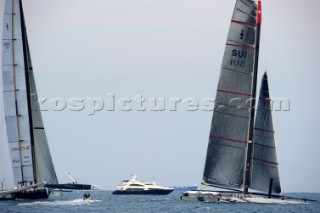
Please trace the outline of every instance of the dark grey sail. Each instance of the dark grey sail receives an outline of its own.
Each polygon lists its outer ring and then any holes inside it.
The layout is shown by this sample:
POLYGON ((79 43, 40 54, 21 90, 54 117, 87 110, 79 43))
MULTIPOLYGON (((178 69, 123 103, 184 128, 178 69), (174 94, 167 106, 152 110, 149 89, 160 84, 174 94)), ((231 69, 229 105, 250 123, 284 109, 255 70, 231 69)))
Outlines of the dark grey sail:
POLYGON ((254 72, 256 60, 256 52, 258 13, 257 3, 249 0, 237 0, 232 18, 228 36, 217 90, 215 107, 213 115, 209 140, 203 178, 203 183, 219 187, 238 188, 242 188, 244 182, 248 143, 250 143, 249 138, 249 131, 251 112, 251 105, 250 101, 252 97, 253 83, 256 73, 254 72))
POLYGON ((268 77, 266 72, 263 76, 261 85, 259 101, 256 116, 253 138, 253 156, 252 160, 253 164, 252 172, 251 189, 265 192, 269 192, 269 187, 270 179, 273 179, 272 193, 280 193, 281 189, 279 176, 278 163, 275 144, 274 135, 274 131, 272 119, 271 103, 269 92, 268 77))

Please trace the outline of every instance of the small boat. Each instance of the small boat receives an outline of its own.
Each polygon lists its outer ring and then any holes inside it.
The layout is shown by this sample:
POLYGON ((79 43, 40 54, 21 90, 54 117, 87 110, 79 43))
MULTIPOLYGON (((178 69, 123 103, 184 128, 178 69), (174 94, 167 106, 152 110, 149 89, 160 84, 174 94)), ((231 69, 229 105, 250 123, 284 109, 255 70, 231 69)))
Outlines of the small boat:
POLYGON ((92 198, 90 194, 91 193, 84 193, 83 196, 83 200, 86 201, 92 200, 92 198))
POLYGON ((118 195, 166 195, 170 193, 175 189, 173 188, 166 187, 155 185, 157 184, 153 181, 152 183, 139 181, 137 180, 135 175, 134 174, 131 180, 123 180, 119 186, 117 186, 117 189, 111 194, 118 195))

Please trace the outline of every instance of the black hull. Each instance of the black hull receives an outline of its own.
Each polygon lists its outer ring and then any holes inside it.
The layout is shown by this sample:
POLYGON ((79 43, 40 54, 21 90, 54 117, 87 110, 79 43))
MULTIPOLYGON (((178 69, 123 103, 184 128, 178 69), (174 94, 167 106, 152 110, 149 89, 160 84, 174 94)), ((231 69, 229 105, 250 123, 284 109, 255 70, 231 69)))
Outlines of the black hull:
POLYGON ((74 190, 91 190, 92 186, 87 184, 47 184, 46 187, 51 188, 61 189, 74 190))
POLYGON ((4 201, 15 200, 14 198, 10 197, 0 197, 0 201, 4 201))
POLYGON ((11 196, 15 199, 45 199, 49 197, 50 193, 50 191, 48 191, 45 189, 38 189, 36 190, 29 190, 12 194, 11 196))
POLYGON ((169 194, 174 190, 139 190, 135 191, 123 190, 116 190, 111 194, 116 195, 165 195, 169 194))

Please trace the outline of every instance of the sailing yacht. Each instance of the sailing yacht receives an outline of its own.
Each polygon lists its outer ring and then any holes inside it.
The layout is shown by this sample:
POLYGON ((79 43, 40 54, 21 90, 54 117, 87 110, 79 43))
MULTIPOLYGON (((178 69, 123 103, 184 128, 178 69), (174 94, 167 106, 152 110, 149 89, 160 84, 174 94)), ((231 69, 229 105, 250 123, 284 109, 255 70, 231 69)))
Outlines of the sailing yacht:
POLYGON ((2 54, 2 70, 3 84, 4 112, 6 128, 14 180, 16 187, 11 192, 12 198, 33 199, 47 198, 51 192, 44 185, 45 182, 54 184, 58 183, 49 148, 38 102, 38 98, 27 35, 25 22, 21 0, 6 0, 5 3, 3 25, 2 54))
POLYGON ((257 112, 255 117, 256 105, 256 94, 260 36, 262 10, 261 1, 243 0, 237 0, 235 5, 225 49, 219 80, 209 139, 202 184, 205 186, 223 189, 229 191, 187 191, 181 194, 181 200, 209 202, 244 202, 267 203, 301 203, 298 201, 293 201, 281 194, 281 190, 272 119, 267 72, 263 75, 257 112), (249 192, 249 188, 258 192, 249 192))
POLYGON ((8 142, 15 187, 16 188, 7 190, 0 191, 0 200, 8 199, 41 199, 46 198, 50 195, 58 196, 62 189, 73 190, 99 190, 99 186, 88 184, 80 184, 75 181, 73 183, 59 184, 54 167, 42 119, 32 64, 22 4, 21 0, 5 0, 4 16, 3 21, 2 58, 3 99, 4 117, 6 128, 6 133, 1 128, 1 134, 6 134, 8 142))

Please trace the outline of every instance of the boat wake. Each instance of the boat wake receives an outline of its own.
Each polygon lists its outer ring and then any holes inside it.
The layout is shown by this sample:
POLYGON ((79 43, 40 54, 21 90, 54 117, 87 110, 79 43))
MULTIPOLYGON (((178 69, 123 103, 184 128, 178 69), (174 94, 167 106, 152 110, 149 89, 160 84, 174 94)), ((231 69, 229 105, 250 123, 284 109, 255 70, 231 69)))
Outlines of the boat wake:
POLYGON ((21 203, 17 205, 24 206, 43 205, 48 206, 73 206, 84 205, 88 205, 101 202, 103 200, 89 200, 78 199, 74 200, 58 201, 39 201, 28 203, 21 203))

